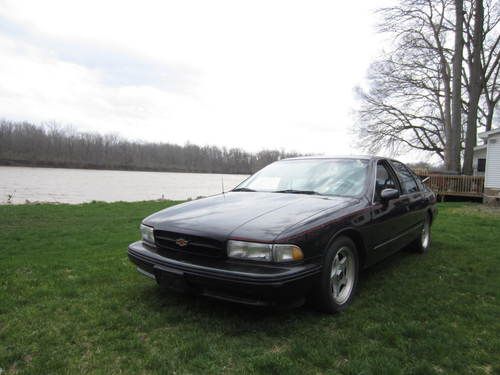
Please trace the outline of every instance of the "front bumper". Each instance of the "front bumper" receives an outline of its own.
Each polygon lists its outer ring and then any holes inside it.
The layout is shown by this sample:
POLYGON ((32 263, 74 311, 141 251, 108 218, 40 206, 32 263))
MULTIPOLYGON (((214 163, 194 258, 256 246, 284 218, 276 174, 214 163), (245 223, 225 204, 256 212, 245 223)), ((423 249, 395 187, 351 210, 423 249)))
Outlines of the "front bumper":
POLYGON ((303 298, 311 289, 318 278, 322 267, 320 262, 295 265, 274 265, 246 263, 240 261, 226 260, 196 259, 196 261, 185 259, 176 259, 161 255, 156 249, 144 245, 141 240, 128 246, 128 258, 137 266, 138 271, 156 280, 158 284, 175 289, 230 301, 254 305, 272 305, 285 303, 303 298))

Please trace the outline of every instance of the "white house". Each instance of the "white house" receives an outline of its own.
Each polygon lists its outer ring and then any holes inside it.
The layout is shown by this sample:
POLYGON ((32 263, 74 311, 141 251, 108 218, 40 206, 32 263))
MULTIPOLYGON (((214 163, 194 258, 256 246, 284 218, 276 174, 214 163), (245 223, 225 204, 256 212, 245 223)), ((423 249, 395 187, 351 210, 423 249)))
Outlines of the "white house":
POLYGON ((481 133, 478 135, 486 144, 474 147, 474 175, 485 175, 484 192, 484 199, 485 203, 500 204, 500 127, 486 132, 481 133))

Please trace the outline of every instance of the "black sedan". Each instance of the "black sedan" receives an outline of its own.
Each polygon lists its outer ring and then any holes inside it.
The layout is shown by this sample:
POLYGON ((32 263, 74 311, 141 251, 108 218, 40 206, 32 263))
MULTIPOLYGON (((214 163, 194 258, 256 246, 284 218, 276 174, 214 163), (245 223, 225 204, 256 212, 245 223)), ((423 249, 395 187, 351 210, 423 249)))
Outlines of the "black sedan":
POLYGON ((377 157, 305 157, 282 160, 271 164, 251 176, 230 192, 170 207, 145 218, 140 227, 142 239, 128 246, 128 256, 142 274, 155 279, 160 285, 221 299, 256 305, 269 305, 299 302, 310 296, 325 312, 337 312, 349 305, 355 292, 360 271, 408 245, 420 252, 427 252, 431 241, 431 225, 436 215, 436 197, 408 167, 398 161, 377 157))

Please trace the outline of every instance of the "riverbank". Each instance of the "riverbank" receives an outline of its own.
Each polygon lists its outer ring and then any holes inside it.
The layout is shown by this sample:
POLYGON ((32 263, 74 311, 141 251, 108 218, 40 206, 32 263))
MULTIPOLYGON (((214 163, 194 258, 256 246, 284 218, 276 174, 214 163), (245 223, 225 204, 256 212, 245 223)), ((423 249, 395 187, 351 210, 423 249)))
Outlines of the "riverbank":
POLYGON ((244 174, 244 172, 226 172, 215 170, 187 169, 171 167, 165 168, 150 168, 142 166, 114 165, 103 166, 98 164, 86 163, 62 162, 30 160, 0 159, 0 166, 30 167, 35 168, 52 168, 73 169, 94 170, 117 171, 127 171, 150 172, 161 172, 184 173, 216 174, 222 174, 235 175, 244 174))
POLYGON ((65 203, 76 204, 94 201, 114 202, 119 201, 137 201, 169 199, 176 200, 196 199, 201 196, 208 196, 221 193, 224 187, 225 191, 232 189, 247 177, 246 175, 231 175, 188 173, 156 172, 74 169, 16 167, 0 166, 0 203, 24 204, 30 202, 65 203))
POLYGON ((439 205, 440 213, 433 228, 433 246, 425 256, 403 251, 362 274, 358 294, 352 306, 342 314, 332 316, 320 314, 308 306, 290 311, 278 311, 254 309, 207 299, 160 291, 154 282, 138 274, 126 256, 126 246, 139 238, 138 225, 144 217, 176 202, 136 202, 132 203, 94 203, 75 205, 40 205, 0 206, 0 366, 4 374, 87 373, 293 373, 403 373, 407 374, 472 373, 494 373, 500 370, 497 358, 500 334, 497 319, 499 309, 500 257, 498 252, 500 215, 480 209, 478 205, 447 203, 439 205))

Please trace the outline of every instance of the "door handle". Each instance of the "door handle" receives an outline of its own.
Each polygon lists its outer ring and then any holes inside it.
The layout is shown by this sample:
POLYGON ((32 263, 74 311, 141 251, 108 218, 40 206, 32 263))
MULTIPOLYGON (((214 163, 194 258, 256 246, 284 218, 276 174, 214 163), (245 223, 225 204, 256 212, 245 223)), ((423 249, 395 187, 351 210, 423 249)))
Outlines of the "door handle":
POLYGON ((410 211, 410 199, 408 198, 403 198, 398 201, 398 205, 400 206, 404 206, 405 211, 408 212, 410 211))

